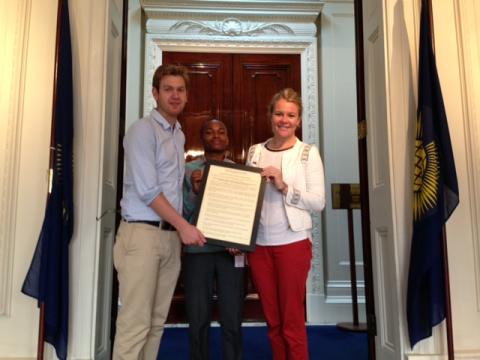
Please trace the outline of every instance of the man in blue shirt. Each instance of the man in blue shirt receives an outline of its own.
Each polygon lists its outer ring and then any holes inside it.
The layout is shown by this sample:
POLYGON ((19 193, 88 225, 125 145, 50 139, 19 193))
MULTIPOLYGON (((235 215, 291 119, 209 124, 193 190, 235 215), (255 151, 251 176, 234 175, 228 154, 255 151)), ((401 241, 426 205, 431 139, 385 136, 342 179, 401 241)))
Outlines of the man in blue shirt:
POLYGON ((157 105, 147 116, 135 122, 128 130, 123 142, 125 153, 125 168, 123 190, 123 196, 121 201, 122 221, 119 227, 114 248, 114 263, 118 273, 120 306, 117 319, 113 356, 113 360, 155 360, 180 269, 181 242, 187 245, 203 246, 205 239, 201 232, 182 217, 182 185, 184 174, 184 136, 177 118, 184 108, 187 101, 188 73, 186 68, 173 65, 161 65, 154 73, 152 84, 152 93, 157 105))
MULTIPOLYGON (((202 247, 188 245, 184 247, 183 268, 186 306, 189 328, 190 360, 209 360, 209 333, 212 311, 213 296, 215 291, 218 299, 220 324, 221 328, 224 360, 242 360, 242 348, 241 325, 243 315, 244 289, 244 255, 237 250, 209 244, 202 247)), ((226 126, 219 120, 209 120, 204 123, 201 129, 201 138, 205 155, 186 164, 184 186, 184 215, 187 220, 192 221, 202 178, 202 174, 206 161, 213 160, 233 162, 225 157, 229 141, 226 126)))

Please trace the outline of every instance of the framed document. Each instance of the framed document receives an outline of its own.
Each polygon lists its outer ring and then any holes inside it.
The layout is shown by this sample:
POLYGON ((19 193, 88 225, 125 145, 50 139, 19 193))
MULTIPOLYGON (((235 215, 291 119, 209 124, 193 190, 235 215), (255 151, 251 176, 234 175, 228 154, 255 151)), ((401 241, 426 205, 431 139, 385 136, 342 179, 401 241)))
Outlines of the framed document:
POLYGON ((207 243, 240 249, 246 251, 253 251, 255 247, 255 242, 261 211, 265 186, 265 181, 260 174, 262 170, 259 168, 219 161, 209 161, 204 168, 202 183, 194 219, 194 223, 207 239, 207 243))

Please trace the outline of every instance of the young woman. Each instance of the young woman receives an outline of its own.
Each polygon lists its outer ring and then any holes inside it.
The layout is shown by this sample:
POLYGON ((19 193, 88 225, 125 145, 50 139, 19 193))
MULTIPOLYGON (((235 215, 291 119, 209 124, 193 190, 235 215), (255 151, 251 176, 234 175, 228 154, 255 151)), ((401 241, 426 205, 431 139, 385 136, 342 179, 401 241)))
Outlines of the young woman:
POLYGON ((298 94, 292 89, 286 88, 274 95, 268 109, 273 133, 273 137, 263 143, 252 146, 249 151, 247 165, 263 168, 262 175, 268 180, 263 203, 259 229, 257 235, 256 250, 248 255, 248 260, 251 267, 252 277, 258 291, 268 327, 268 334, 275 360, 308 360, 308 342, 305 324, 305 304, 306 282, 312 259, 311 231, 312 227, 311 211, 321 212, 325 204, 324 175, 323 166, 317 147, 301 142, 295 135, 295 131, 301 123, 302 103, 298 94))

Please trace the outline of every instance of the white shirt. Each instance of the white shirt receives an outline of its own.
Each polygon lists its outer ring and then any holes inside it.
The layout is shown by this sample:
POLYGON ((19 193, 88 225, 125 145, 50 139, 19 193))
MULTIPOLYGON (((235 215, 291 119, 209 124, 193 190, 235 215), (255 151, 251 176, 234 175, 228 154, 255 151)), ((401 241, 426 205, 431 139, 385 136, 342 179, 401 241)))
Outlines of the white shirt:
MULTIPOLYGON (((289 224, 284 204, 284 197, 283 193, 279 191, 272 182, 267 182, 264 195, 259 227, 257 233, 257 244, 265 246, 279 245, 283 245, 306 239, 311 237, 310 231, 306 230, 296 231, 292 231, 289 224)), ((281 170, 282 159, 283 155, 293 150, 291 149, 279 151, 273 151, 269 150, 264 146, 262 146, 259 166, 263 168, 271 166, 281 170)))

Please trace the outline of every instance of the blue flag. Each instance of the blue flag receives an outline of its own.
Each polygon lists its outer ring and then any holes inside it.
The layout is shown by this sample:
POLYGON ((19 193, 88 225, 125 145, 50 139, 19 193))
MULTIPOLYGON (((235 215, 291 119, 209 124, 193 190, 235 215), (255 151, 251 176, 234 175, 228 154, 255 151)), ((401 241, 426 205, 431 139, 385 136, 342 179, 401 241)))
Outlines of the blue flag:
POLYGON ((73 227, 73 105, 72 64, 68 0, 60 0, 60 31, 57 38, 56 78, 54 90, 55 102, 53 109, 52 134, 54 142, 54 152, 53 175, 51 192, 48 196, 44 220, 32 261, 22 287, 22 292, 27 295, 36 298, 39 305, 44 305, 44 318, 45 340, 54 346, 58 358, 64 360, 67 356, 69 308, 69 243, 72 237, 73 227))
POLYGON ((459 194, 455 166, 444 105, 432 45, 429 18, 426 1, 422 0, 419 56, 418 105, 416 127, 416 140, 413 193, 413 232, 411 248, 407 300, 407 318, 411 348, 419 341, 432 335, 432 327, 441 322, 446 316, 444 260, 443 237, 442 233, 444 225, 458 204, 459 194))

